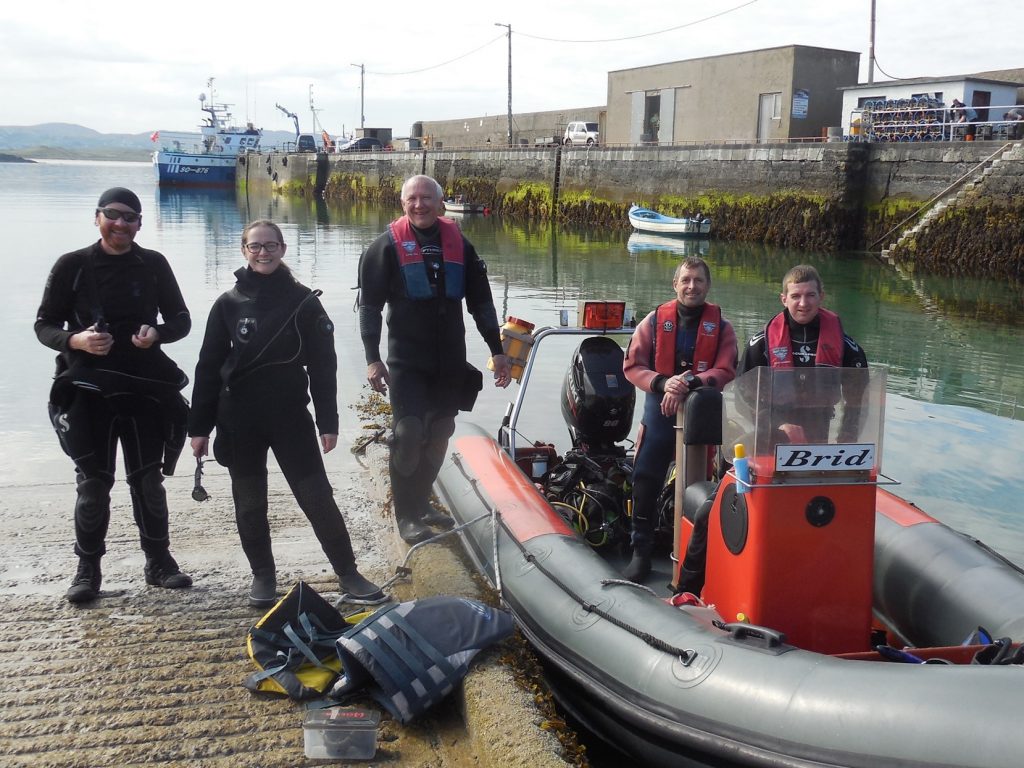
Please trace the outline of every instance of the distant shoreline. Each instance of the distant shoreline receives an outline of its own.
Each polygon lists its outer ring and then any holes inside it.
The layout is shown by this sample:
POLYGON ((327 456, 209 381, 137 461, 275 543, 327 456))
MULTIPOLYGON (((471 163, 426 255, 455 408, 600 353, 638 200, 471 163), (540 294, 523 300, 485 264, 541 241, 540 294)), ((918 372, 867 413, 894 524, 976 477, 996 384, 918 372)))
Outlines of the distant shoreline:
POLYGON ((0 153, 0 162, 7 163, 35 163, 36 161, 15 155, 0 153))

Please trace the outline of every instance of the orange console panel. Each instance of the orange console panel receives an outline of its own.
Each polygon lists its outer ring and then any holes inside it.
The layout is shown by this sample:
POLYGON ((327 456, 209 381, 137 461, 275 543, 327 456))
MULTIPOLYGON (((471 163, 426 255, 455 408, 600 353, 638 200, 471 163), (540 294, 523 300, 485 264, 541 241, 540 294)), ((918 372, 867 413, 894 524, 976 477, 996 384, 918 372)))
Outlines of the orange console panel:
POLYGON ((876 487, 871 483, 803 485, 757 484, 747 494, 737 494, 734 479, 729 475, 721 486, 710 517, 708 535, 707 576, 702 598, 715 606, 726 621, 746 621, 785 633, 788 644, 826 654, 869 650, 871 620, 875 505, 876 487))

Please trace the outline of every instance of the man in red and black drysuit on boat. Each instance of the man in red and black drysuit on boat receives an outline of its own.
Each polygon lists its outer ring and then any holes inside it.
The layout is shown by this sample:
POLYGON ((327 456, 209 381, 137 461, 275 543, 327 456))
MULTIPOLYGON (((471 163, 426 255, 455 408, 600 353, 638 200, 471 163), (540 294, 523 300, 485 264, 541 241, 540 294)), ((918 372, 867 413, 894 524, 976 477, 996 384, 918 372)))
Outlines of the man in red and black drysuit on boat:
MULTIPOLYGON (((825 293, 820 275, 812 265, 799 265, 786 272, 780 297, 784 310, 773 318, 762 331, 751 338, 738 368, 738 376, 757 366, 769 366, 775 369, 788 369, 804 367, 867 368, 866 355, 860 345, 844 332, 838 315, 820 306, 825 293)), ((779 428, 794 442, 827 440, 827 429, 833 415, 833 406, 840 400, 840 391, 818 393, 794 392, 791 408, 777 402, 774 407, 775 415, 779 417, 779 428), (793 419, 784 418, 788 409, 793 419)), ((856 424, 845 424, 840 430, 840 439, 853 428, 856 424)), ((856 408, 843 415, 851 419, 860 415, 856 408)))
POLYGON ((454 221, 440 217, 444 192, 434 178, 420 175, 407 179, 400 193, 404 214, 366 249, 359 262, 359 324, 367 365, 367 378, 373 391, 383 394, 390 390, 394 439, 391 444, 389 466, 394 507, 399 533, 406 542, 416 544, 433 536, 429 527, 451 528, 452 520, 431 507, 429 500, 433 482, 442 466, 457 412, 472 407, 470 402, 482 385, 479 372, 467 365, 463 299, 491 353, 496 386, 507 387, 511 380, 511 364, 503 352, 498 323, 485 265, 454 221), (381 359, 379 349, 382 332, 382 310, 387 303, 388 353, 386 365, 381 359))
POLYGON ((632 558, 623 575, 631 581, 642 581, 650 573, 657 498, 664 482, 668 467, 674 456, 676 411, 695 386, 713 386, 720 389, 734 378, 737 353, 736 335, 732 325, 723 318, 720 307, 705 301, 711 285, 710 269, 702 259, 690 256, 677 267, 672 284, 677 298, 660 306, 640 323, 630 341, 623 365, 625 377, 646 394, 633 472, 632 558))

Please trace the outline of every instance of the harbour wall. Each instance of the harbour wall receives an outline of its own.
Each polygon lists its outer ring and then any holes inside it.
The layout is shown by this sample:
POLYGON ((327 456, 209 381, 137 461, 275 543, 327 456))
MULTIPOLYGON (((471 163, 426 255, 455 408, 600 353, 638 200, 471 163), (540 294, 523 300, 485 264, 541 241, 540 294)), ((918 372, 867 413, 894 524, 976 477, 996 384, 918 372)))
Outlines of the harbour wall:
POLYGON ((960 231, 970 216, 958 223, 946 215, 932 222, 931 228, 954 227, 947 237, 967 243, 960 255, 999 263, 998 275, 1021 277, 1024 256, 1024 156, 1020 147, 982 141, 886 144, 834 142, 757 145, 641 146, 630 147, 425 150, 326 155, 253 154, 239 159, 239 183, 259 192, 373 200, 397 205, 402 180, 421 172, 437 178, 448 194, 461 194, 509 217, 579 223, 588 226, 627 227, 626 209, 633 201, 675 216, 700 212, 713 218, 715 236, 817 250, 881 249, 883 236, 927 203, 975 177, 971 197, 958 203, 960 212, 1002 210, 998 218, 1016 223, 1016 232, 1004 231, 997 240, 1006 251, 993 255, 991 239, 986 241, 985 252, 971 253, 977 229, 960 231))

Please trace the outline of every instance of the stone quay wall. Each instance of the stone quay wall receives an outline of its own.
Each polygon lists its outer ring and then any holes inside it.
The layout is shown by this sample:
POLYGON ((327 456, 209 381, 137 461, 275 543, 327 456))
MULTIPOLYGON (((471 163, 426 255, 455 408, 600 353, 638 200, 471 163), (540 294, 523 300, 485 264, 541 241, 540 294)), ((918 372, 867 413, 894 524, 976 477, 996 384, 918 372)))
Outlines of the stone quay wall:
MULTIPOLYGON (((251 155, 239 159, 239 183, 264 192, 397 202, 402 180, 421 172, 437 178, 448 194, 460 194, 510 218, 535 219, 619 228, 628 226, 626 211, 633 202, 679 217, 700 212, 713 218, 716 237, 819 250, 882 249, 880 239, 926 204, 973 178, 978 180, 969 199, 956 204, 963 209, 1009 208, 1008 220, 1019 222, 1024 214, 1024 153, 998 141, 878 144, 836 142, 741 145, 642 146, 623 148, 530 148, 391 151, 365 154, 251 155)), ((999 255, 1002 275, 1014 256, 999 255)), ((1009 237, 1011 251, 1024 235, 1009 237)), ((942 217, 930 227, 942 228, 942 217)))

